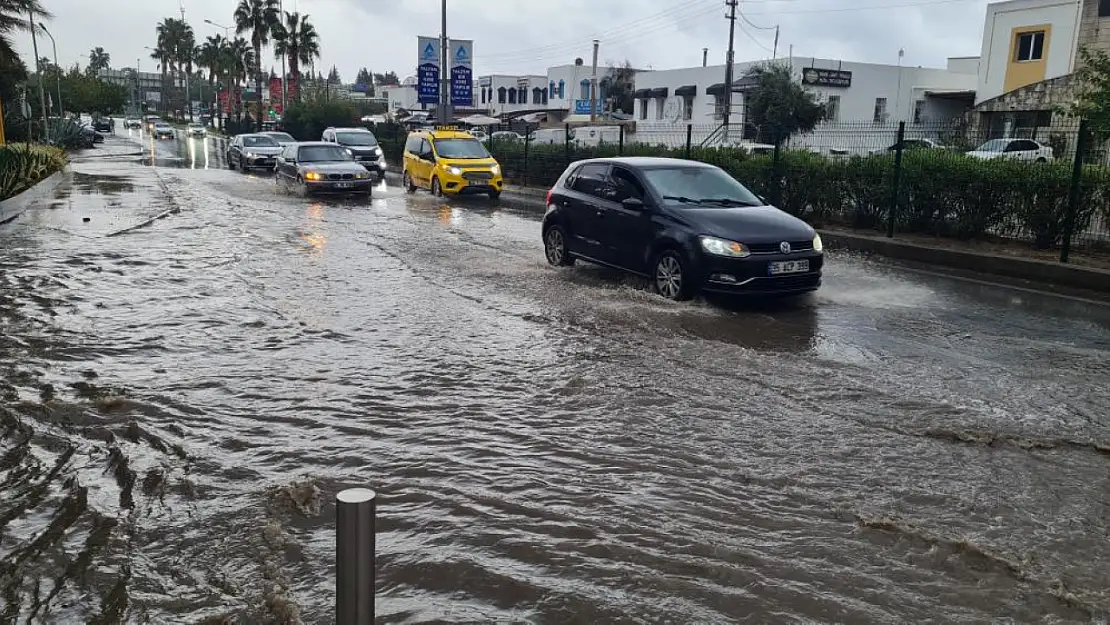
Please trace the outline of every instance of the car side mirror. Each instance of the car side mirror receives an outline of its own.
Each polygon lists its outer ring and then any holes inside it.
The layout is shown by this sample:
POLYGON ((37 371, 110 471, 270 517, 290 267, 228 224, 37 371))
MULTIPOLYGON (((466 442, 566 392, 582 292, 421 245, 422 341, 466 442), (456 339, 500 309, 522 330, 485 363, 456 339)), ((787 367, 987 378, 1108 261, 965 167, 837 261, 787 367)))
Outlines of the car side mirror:
POLYGON ((624 208, 631 210, 642 211, 646 209, 646 206, 642 199, 635 197, 630 197, 623 200, 621 203, 624 208))

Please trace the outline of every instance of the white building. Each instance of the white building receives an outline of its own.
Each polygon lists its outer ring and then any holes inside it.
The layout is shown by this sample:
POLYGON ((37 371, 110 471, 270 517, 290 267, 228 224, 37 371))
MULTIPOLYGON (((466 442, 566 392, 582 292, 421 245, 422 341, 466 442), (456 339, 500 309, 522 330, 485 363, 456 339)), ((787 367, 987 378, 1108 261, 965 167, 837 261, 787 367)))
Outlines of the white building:
MULTIPOLYGON (((572 64, 552 67, 547 70, 547 87, 550 94, 549 108, 567 112, 567 121, 578 121, 575 117, 590 116, 591 100, 590 96, 592 75, 592 66, 572 64)), ((604 94, 601 86, 602 82, 612 71, 606 67, 598 67, 597 78, 599 85, 597 111, 602 111, 604 107, 604 94)))
POLYGON ((387 111, 392 112, 402 109, 409 111, 418 110, 426 110, 426 106, 418 103, 417 84, 417 79, 412 75, 403 80, 401 85, 388 85, 379 87, 380 94, 387 102, 387 111))
MULTIPOLYGON (((858 153, 892 143, 878 127, 891 128, 894 122, 904 121, 910 126, 932 120, 944 120, 960 115, 971 106, 977 79, 977 63, 965 57, 951 59, 945 69, 847 62, 825 59, 795 57, 789 60, 740 62, 734 66, 734 92, 730 117, 730 135, 753 136, 756 130, 744 118, 744 92, 754 86, 754 82, 745 78, 749 70, 758 65, 773 62, 789 65, 794 78, 829 108, 829 119, 805 138, 807 146, 821 151, 847 149, 858 153), (853 122, 853 137, 833 136, 846 132, 847 122, 853 122), (865 133, 864 124, 877 127, 875 132, 865 133)), ((641 72, 635 76, 635 112, 637 140, 673 144, 685 141, 686 126, 693 125, 694 141, 699 144, 711 138, 723 122, 726 102, 725 65, 641 72)))
MULTIPOLYGON (((1075 71, 1080 41, 1083 2, 1075 0, 1011 0, 987 5, 976 93, 976 105, 1030 84, 1067 75, 1075 71)), ((1110 10, 1110 3, 1103 2, 1098 6, 1106 5, 1110 10)))
POLYGON ((547 77, 539 75, 486 75, 478 78, 475 94, 476 106, 485 109, 492 115, 519 111, 547 109, 548 103, 547 77))

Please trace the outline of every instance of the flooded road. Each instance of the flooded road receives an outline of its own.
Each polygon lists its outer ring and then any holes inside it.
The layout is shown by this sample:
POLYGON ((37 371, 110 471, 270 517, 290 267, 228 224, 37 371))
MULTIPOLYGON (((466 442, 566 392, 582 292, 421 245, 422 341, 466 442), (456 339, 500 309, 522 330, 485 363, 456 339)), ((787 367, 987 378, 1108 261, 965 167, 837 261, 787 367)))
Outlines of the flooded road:
POLYGON ((281 194, 269 176, 227 171, 217 138, 155 143, 117 133, 102 148, 74 158, 71 182, 0 232, 0 623, 328 623, 334 603, 334 493, 363 485, 379 491, 378 610, 380 622, 691 623, 1106 623, 1110 604, 1110 309, 1100 304, 922 274, 853 256, 831 254, 822 291, 798 302, 760 305, 723 301, 671 304, 614 272, 583 266, 561 272, 545 265, 535 213, 478 199, 448 203, 382 186, 371 201, 310 200, 281 194))

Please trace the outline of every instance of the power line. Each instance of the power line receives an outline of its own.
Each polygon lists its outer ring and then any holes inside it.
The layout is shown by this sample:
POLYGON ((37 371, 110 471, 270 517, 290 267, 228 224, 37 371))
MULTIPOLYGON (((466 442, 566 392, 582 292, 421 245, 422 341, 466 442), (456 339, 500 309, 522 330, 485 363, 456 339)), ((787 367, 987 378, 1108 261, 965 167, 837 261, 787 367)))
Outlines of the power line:
POLYGON ((774 53, 772 49, 766 46, 760 42, 740 23, 737 24, 743 34, 751 41, 764 50, 769 53, 774 53))
MULTIPOLYGON (((792 15, 816 13, 863 11, 868 10, 879 10, 945 4, 980 1, 978 0, 925 0, 917 2, 850 7, 843 7, 789 11, 763 11, 755 13, 749 13, 749 15, 792 15)), ((758 0, 762 2, 795 2, 799 0, 758 0)), ((745 0, 749 3, 753 3, 757 0, 745 0)))
POLYGON ((743 13, 739 13, 740 18, 750 26, 756 29, 761 30, 774 30, 778 28, 778 26, 762 27, 755 24, 750 21, 743 13))

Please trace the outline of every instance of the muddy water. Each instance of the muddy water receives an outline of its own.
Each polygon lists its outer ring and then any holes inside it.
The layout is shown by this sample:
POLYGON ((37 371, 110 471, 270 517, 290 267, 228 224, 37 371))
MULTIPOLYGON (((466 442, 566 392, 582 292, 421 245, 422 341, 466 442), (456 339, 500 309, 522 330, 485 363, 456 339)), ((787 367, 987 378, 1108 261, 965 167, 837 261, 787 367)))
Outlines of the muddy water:
POLYGON ((558 272, 544 265, 533 213, 479 200, 449 204, 380 188, 371 202, 311 201, 281 194, 269 177, 225 171, 214 138, 194 166, 187 141, 154 145, 111 138, 105 152, 75 161, 73 181, 52 200, 0 229, 0 622, 329 622, 334 594, 332 496, 346 486, 370 486, 380 491, 378 616, 389 622, 1104 622, 1110 609, 1110 391, 1110 314, 1099 304, 928 276, 849 256, 833 255, 825 287, 816 296, 787 304, 759 305, 720 301, 673 305, 651 296, 636 281, 586 266, 558 272))

